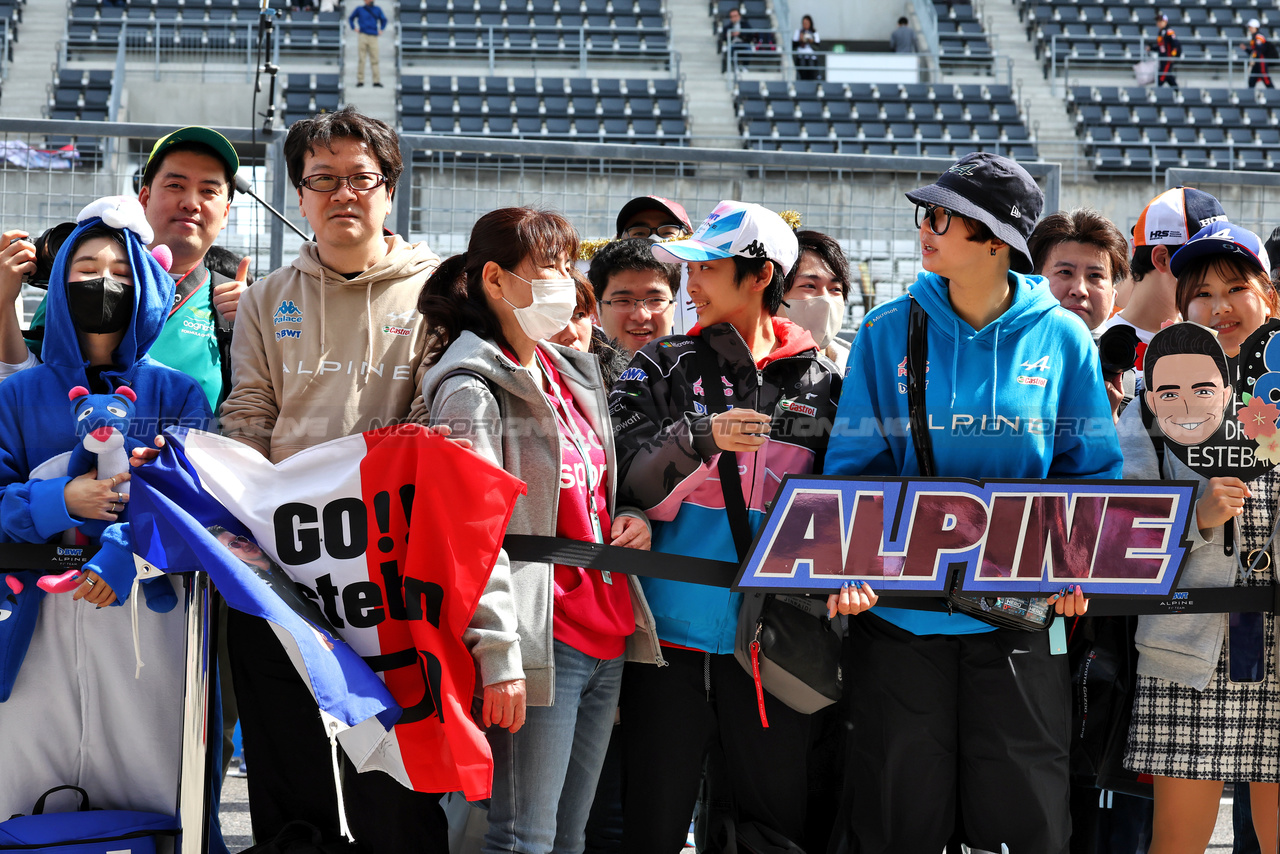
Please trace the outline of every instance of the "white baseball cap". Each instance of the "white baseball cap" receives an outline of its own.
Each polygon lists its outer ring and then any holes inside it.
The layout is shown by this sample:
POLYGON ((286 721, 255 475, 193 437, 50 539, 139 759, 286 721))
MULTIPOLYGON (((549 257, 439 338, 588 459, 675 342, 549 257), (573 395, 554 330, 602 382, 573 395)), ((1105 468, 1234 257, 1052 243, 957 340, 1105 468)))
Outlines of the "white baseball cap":
POLYGON ((1260 27, 1260 21, 1256 18, 1251 18, 1247 23, 1247 27, 1256 29, 1260 27))
POLYGON ((728 200, 719 203, 690 239, 653 244, 652 250, 657 260, 677 263, 724 259, 736 256, 768 259, 779 266, 783 275, 788 274, 797 260, 799 252, 798 242, 794 232, 778 214, 759 205, 728 200))

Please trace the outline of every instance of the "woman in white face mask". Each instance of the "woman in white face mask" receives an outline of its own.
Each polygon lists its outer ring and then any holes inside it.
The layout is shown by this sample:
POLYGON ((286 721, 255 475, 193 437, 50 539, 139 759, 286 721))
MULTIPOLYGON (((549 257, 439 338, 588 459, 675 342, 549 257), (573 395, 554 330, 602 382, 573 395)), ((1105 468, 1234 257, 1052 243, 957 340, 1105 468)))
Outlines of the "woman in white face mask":
MULTIPOLYGON (((455 436, 471 439, 473 450, 527 482, 527 494, 517 501, 507 533, 556 537, 648 549, 650 532, 642 513, 614 507, 614 444, 596 356, 547 341, 567 326, 578 303, 569 268, 578 251, 578 236, 563 216, 524 208, 505 208, 488 213, 474 225, 467 252, 444 262, 426 283, 418 305, 435 337, 429 345, 436 360, 422 380, 426 418, 432 424, 449 424, 455 436)), ((625 655, 655 663, 658 643, 642 590, 636 578, 542 561, 509 561, 502 552, 465 637, 476 660, 484 699, 476 706, 494 755, 494 782, 484 852, 576 852, 584 849, 584 830, 614 719, 625 655)))
POLYGON ((797 231, 796 235, 800 250, 799 259, 785 280, 784 302, 779 313, 810 332, 822 353, 832 360, 843 374, 850 352, 850 345, 836 337, 842 326, 845 315, 850 285, 850 269, 843 251, 835 240, 824 234, 814 231, 797 231))

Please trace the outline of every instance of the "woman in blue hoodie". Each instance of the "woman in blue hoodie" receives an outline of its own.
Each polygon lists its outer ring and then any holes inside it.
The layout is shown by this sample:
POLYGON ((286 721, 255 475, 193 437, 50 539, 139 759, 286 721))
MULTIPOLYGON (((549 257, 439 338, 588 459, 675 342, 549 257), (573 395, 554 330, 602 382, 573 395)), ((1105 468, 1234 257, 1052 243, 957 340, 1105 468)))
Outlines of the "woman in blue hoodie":
MULTIPOLYGON (((29 813, 40 794, 57 785, 72 784, 87 789, 95 806, 174 813, 179 760, 185 621, 167 577, 146 583, 148 607, 138 607, 136 630, 128 608, 105 607, 128 599, 135 574, 127 518, 126 472, 99 481, 95 469, 74 479, 58 472, 59 460, 79 442, 68 392, 79 385, 95 395, 130 389, 135 412, 125 428, 126 444, 150 446, 159 432, 177 424, 207 430, 212 417, 205 395, 194 379, 149 359, 146 352, 160 333, 174 298, 174 282, 146 248, 150 231, 137 200, 119 198, 90 206, 56 257, 47 301, 48 324, 43 363, 0 383, 0 542, 102 542, 74 594, 56 593, 43 597, 25 658, 13 681, 13 691, 0 710, 0 814, 29 813), (135 673, 134 649, 147 664, 135 673)), ((42 593, 28 576, 19 595, 37 597, 42 593)))
MULTIPOLYGON (((906 194, 916 204, 923 271, 906 295, 869 312, 855 340, 823 473, 840 475, 919 476, 921 469, 908 426, 907 361, 908 321, 913 300, 927 314, 928 363, 923 423, 928 424, 937 476, 971 478, 1115 478, 1121 473, 1122 460, 1096 353, 1084 326, 1054 298, 1044 279, 1026 276, 1032 269, 1026 242, 1043 207, 1043 195, 1029 174, 1010 159, 977 152, 960 159, 933 184, 906 194)), ((1065 655, 1052 655, 1049 633, 1000 629, 961 614, 874 607, 876 594, 864 587, 844 589, 829 601, 833 611, 860 615, 850 620, 851 658, 845 667, 853 692, 852 847, 862 852, 939 852, 956 829, 977 850, 1049 853, 1066 852, 1070 833, 1068 778, 1069 681, 1065 655)), ((1078 614, 1086 605, 1079 590, 1055 603, 1060 613, 1078 614)))

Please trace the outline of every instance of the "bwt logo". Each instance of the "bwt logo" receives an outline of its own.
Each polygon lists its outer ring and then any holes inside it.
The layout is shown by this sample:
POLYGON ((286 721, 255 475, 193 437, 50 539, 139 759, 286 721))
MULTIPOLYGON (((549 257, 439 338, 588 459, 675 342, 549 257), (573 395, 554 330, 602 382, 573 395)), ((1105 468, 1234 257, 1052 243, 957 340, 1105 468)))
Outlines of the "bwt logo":
POLYGON ((1175 592, 1172 599, 1179 600, 1185 600, 1189 598, 1189 593, 1185 591, 1175 592))
POLYGON ((81 548, 71 548, 57 547, 57 556, 68 556, 77 557, 82 555, 84 550, 81 548))

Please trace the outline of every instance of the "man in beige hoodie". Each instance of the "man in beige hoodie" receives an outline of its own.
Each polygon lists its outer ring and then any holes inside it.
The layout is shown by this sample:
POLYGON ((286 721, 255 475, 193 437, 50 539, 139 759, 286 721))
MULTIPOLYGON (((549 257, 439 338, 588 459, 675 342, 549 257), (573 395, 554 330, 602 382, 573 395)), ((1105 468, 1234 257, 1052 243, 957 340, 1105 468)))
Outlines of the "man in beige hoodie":
MULTIPOLYGON (((402 168, 398 139, 390 126, 348 108, 294 123, 284 144, 288 173, 316 240, 302 245, 299 257, 246 290, 240 302, 232 348, 232 389, 221 410, 223 431, 276 462, 325 441, 406 420, 420 408, 426 326, 416 308, 419 291, 440 260, 425 244, 410 244, 398 235, 384 236, 383 227, 402 168)), ((275 836, 287 821, 303 819, 320 828, 328 840, 339 837, 338 806, 328 740, 313 700, 266 621, 232 611, 229 638, 249 773, 250 810, 255 838, 262 842, 275 836)), ((359 849, 371 852, 448 851, 447 824, 437 796, 414 793, 378 770, 359 773, 344 759, 344 808, 359 849)))

